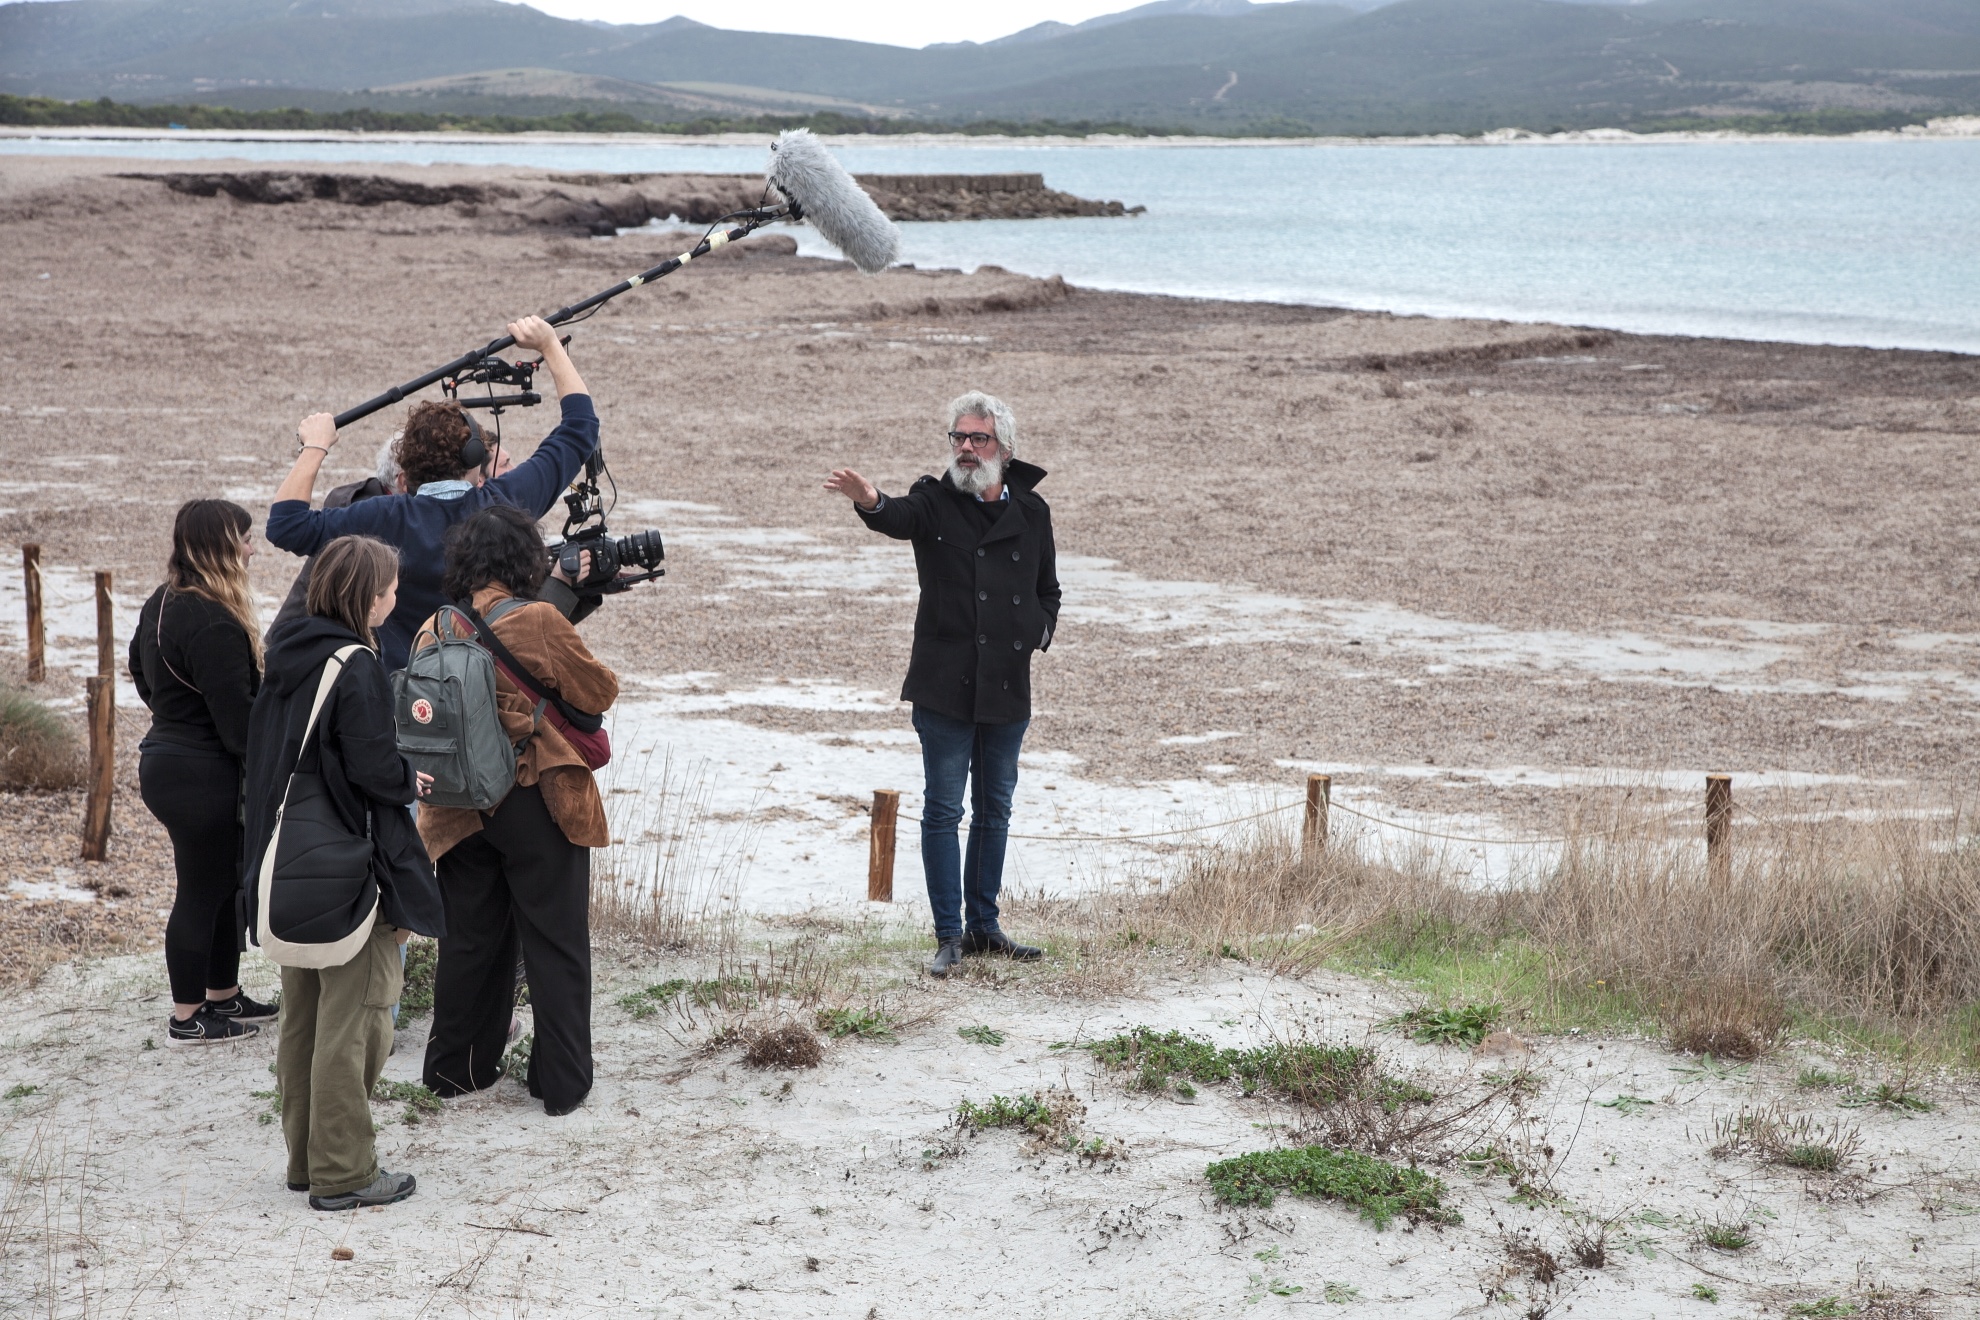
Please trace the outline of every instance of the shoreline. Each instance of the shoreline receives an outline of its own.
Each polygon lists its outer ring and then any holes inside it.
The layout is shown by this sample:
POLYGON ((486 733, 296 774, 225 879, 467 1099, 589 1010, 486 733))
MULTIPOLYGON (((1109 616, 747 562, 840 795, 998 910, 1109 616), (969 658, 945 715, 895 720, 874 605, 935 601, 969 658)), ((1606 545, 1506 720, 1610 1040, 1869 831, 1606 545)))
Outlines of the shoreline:
MULTIPOLYGON (((1613 146, 1764 142, 1962 141, 1980 139, 1980 115, 1936 119, 1894 130, 1869 130, 1848 134, 1750 133, 1731 130, 1641 133, 1620 129, 1587 129, 1548 133, 1510 127, 1475 135, 1441 134, 1390 136, 1235 137, 1182 135, 1125 136, 1117 134, 1016 136, 932 132, 905 134, 818 134, 820 140, 835 147, 977 147, 1006 149, 1087 147, 1165 149, 1183 148, 1613 146)), ((634 145, 732 147, 765 145, 774 133, 675 134, 527 132, 510 134, 419 131, 194 129, 0 126, 0 141, 175 141, 302 143, 372 142, 458 144, 515 140, 583 145, 634 145)))

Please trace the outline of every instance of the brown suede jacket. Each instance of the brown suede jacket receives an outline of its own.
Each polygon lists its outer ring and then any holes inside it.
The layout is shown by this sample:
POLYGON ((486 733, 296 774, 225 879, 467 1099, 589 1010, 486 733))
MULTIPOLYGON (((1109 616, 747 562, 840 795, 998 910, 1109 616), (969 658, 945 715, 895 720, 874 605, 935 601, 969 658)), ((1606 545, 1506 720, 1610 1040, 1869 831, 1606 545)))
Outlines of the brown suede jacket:
MULTIPOLYGON (((521 787, 540 785, 547 808, 570 842, 581 847, 604 847, 611 841, 602 803, 591 770, 549 720, 537 721, 534 703, 497 670, 497 699, 503 725, 512 742, 521 743, 516 782, 521 787)), ((603 714, 618 697, 618 677, 591 654, 576 630, 551 604, 534 603, 510 611, 492 625, 497 636, 532 675, 578 710, 603 714)), ((483 815, 471 809, 421 806, 418 817, 419 831, 431 857, 437 861, 447 850, 483 828, 483 815)), ((498 602, 513 595, 504 587, 493 583, 474 594, 474 609, 484 616, 498 602)), ((432 644, 437 615, 423 622, 414 652, 432 644)))

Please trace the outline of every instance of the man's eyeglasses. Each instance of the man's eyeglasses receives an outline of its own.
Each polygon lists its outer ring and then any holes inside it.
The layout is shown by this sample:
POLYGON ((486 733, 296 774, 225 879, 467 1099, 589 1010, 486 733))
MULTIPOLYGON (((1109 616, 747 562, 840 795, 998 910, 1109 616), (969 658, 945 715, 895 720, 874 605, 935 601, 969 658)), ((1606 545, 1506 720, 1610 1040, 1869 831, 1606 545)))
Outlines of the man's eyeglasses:
POLYGON ((975 432, 952 431, 947 434, 953 448, 969 446, 979 450, 991 449, 998 445, 998 439, 995 434, 975 432))

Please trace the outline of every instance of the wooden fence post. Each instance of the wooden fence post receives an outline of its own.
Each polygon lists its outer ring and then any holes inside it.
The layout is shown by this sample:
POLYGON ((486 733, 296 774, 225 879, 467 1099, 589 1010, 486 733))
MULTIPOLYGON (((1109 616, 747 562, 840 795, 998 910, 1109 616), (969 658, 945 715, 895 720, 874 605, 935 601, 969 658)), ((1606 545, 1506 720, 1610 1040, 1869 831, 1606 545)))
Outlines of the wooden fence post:
POLYGON ((1731 875, 1732 829, 1732 781, 1729 775, 1709 773, 1706 778, 1705 819, 1708 860, 1708 878, 1713 885, 1723 887, 1729 884, 1731 875))
POLYGON ((893 881, 896 847, 896 827, 900 794, 894 790, 876 790, 870 818, 868 901, 893 902, 893 881))
POLYGON ((1331 776, 1323 774, 1308 774, 1302 838, 1304 854, 1309 857, 1316 856, 1325 850, 1328 838, 1331 776))
POLYGON ((86 679, 89 741, 89 781, 83 830, 82 860, 100 863, 106 860, 111 829, 111 810, 115 773, 115 680, 107 675, 86 679))
POLYGON ((109 571, 99 570, 94 574, 97 627, 98 676, 107 679, 114 678, 116 644, 113 605, 111 596, 112 576, 109 571))
POLYGON ((30 542, 22 547, 23 559, 27 658, 26 681, 32 683, 41 682, 45 677, 45 629, 42 581, 40 567, 41 546, 30 542))

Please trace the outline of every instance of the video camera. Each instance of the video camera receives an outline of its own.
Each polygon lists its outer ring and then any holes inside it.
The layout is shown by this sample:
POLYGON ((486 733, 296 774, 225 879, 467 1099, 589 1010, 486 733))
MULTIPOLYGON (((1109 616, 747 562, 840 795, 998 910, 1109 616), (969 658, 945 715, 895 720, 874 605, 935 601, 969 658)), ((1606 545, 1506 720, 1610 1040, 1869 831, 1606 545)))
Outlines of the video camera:
MULTIPOLYGON (((603 597, 664 576, 664 547, 660 531, 649 528, 621 538, 611 538, 605 521, 609 510, 602 497, 599 479, 612 480, 601 449, 595 449, 563 498, 567 511, 562 540, 547 547, 552 565, 563 569, 580 601, 575 620, 595 610, 603 597), (590 551, 591 569, 580 577, 583 552, 590 551)), ((533 374, 541 361, 510 362, 490 353, 441 381, 443 392, 464 409, 487 409, 493 419, 499 444, 501 414, 509 408, 535 406, 543 399, 533 388, 533 374), (486 396, 465 396, 460 392, 463 385, 486 385, 486 396), (497 396, 496 386, 511 386, 516 392, 497 396)))

